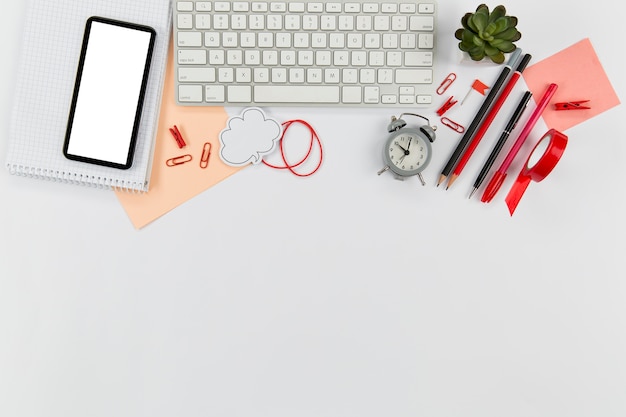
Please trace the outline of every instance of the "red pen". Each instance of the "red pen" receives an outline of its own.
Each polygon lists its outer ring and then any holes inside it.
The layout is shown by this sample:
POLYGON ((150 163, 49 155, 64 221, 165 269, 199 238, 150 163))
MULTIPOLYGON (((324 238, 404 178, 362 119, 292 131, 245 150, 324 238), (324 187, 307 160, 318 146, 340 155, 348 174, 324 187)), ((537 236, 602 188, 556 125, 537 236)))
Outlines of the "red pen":
POLYGON ((538 120, 541 116, 546 107, 558 88, 557 84, 551 83, 521 132, 518 138, 502 163, 490 181, 481 198, 481 201, 487 203, 491 201, 500 188, 506 177, 508 169, 538 120))
POLYGON ((459 176, 475 150, 506 100, 532 57, 530 54, 525 54, 518 65, 505 87, 485 118, 476 134, 472 139, 449 179, 446 189, 449 189, 454 182, 459 176))

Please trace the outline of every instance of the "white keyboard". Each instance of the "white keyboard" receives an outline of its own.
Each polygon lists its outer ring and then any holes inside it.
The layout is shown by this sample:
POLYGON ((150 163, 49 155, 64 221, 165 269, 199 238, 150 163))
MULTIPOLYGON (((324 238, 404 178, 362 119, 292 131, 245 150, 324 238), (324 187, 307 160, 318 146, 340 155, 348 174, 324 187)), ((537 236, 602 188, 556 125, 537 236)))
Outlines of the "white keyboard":
POLYGON ((176 84, 178 104, 193 106, 229 105, 234 106, 339 106, 426 107, 431 105, 434 93, 433 70, 436 35, 437 5, 434 0, 258 1, 188 1, 174 0, 174 35, 176 62, 176 84))

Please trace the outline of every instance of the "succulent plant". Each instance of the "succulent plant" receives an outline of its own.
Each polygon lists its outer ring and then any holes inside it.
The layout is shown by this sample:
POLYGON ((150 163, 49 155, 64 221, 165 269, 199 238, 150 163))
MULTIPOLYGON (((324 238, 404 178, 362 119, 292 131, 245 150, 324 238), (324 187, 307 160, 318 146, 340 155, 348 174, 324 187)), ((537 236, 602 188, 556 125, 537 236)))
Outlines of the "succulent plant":
POLYGON ((511 16, 507 16, 505 7, 502 5, 495 7, 491 13, 487 5, 481 4, 477 8, 475 13, 466 13, 461 20, 463 27, 458 29, 455 33, 455 37, 461 41, 458 45, 459 49, 468 53, 472 60, 479 61, 488 56, 494 62, 500 64, 504 62, 504 53, 510 53, 516 49, 514 42, 521 38, 521 34, 516 28, 518 21, 517 17, 511 16))

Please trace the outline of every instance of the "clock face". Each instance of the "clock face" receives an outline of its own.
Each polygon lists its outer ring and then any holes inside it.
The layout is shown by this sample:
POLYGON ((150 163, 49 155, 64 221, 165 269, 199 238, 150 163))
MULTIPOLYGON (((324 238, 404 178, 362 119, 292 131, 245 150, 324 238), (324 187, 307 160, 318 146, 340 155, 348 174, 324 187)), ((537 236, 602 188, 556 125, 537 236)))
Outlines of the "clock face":
POLYGON ((415 130, 401 130, 393 133, 387 141, 384 151, 385 160, 390 169, 399 176, 410 176, 415 175, 424 170, 430 161, 431 151, 431 146, 427 139, 421 134, 415 130))

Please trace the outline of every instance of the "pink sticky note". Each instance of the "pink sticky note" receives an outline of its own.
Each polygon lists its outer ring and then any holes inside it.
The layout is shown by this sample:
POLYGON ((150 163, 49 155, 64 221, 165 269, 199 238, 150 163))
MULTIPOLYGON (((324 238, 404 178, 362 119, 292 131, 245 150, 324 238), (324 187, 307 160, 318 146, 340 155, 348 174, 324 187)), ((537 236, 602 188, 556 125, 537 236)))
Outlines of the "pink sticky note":
MULTIPOLYGON (((223 107, 186 107, 176 105, 175 98, 173 48, 170 48, 169 59, 165 80, 149 192, 142 194, 134 194, 116 190, 117 196, 134 226, 139 229, 243 168, 227 166, 219 157, 219 134, 226 124, 228 115, 223 107), (185 147, 179 148, 169 130, 174 124, 178 127, 186 143, 185 147), (184 155, 191 155, 191 160, 180 165, 168 166, 166 161, 184 155), (210 143, 211 155, 201 166, 203 152, 206 159, 209 146, 205 143, 210 143)), ((180 159, 186 161, 188 157, 180 159)))
POLYGON ((546 109, 542 116, 547 126, 562 132, 607 110, 621 104, 603 68, 589 39, 583 39, 577 43, 529 67, 523 72, 523 76, 535 100, 539 99, 548 84, 554 83, 558 84, 558 89, 550 104, 546 109), (587 110, 576 110, 558 111, 554 109, 554 103, 580 100, 590 100, 583 105, 591 108, 587 110))

